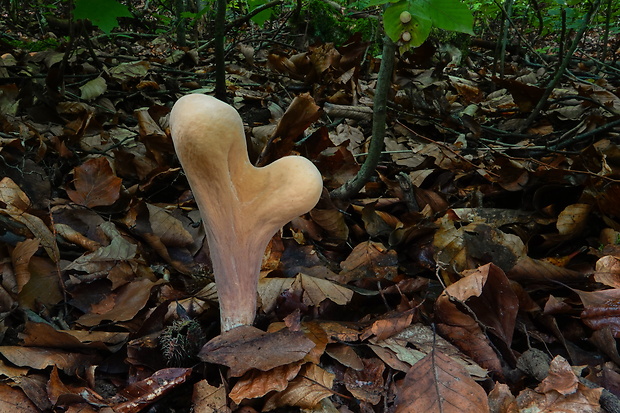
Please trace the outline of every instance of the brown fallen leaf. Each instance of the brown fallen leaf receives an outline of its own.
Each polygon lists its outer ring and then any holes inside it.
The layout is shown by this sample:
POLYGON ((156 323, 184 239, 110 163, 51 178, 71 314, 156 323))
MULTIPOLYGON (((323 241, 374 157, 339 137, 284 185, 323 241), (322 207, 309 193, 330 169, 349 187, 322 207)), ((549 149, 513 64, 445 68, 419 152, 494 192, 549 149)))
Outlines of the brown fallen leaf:
POLYGON ((19 293, 25 285, 29 282, 30 278, 29 264, 32 257, 35 254, 39 247, 39 240, 35 239, 29 239, 17 244, 11 255, 15 277, 17 283, 15 292, 19 293))
POLYGON ((185 382, 189 377, 192 371, 192 368, 165 368, 156 372, 151 376, 143 380, 134 383, 125 388, 121 393, 128 401, 113 406, 114 411, 118 413, 137 413, 143 410, 147 406, 158 400, 172 390, 185 382))
POLYGON ((278 392, 284 390, 297 375, 302 367, 303 362, 295 362, 266 371, 252 370, 244 374, 237 382, 228 395, 234 402, 238 404, 244 399, 249 399, 261 397, 272 391, 278 392))
POLYGON ((304 93, 295 97, 280 120, 272 136, 260 155, 256 166, 263 166, 271 162, 284 156, 290 155, 296 140, 311 124, 318 120, 321 114, 321 108, 314 101, 313 97, 308 93, 304 93))
POLYGON ((299 273, 290 287, 295 290, 299 289, 303 291, 303 303, 310 306, 317 306, 322 302, 327 299, 339 305, 344 305, 348 303, 353 296, 353 290, 339 285, 329 280, 322 279, 299 273))
POLYGON ((588 222, 587 220, 592 209, 592 206, 587 204, 573 204, 566 207, 559 215, 556 224, 559 234, 572 238, 573 238, 579 235, 586 229, 588 222))
POLYGON ((31 372, 27 375, 23 375, 9 376, 16 387, 21 388, 26 395, 36 406, 41 411, 47 411, 52 409, 52 405, 48 393, 47 386, 49 379, 48 374, 45 375, 31 372))
POLYGON ((446 288, 435 304, 437 318, 440 322, 438 328, 442 335, 450 340, 482 366, 501 375, 502 371, 498 356, 491 347, 489 340, 482 331, 479 322, 488 327, 487 331, 501 340, 504 345, 502 354, 506 357, 512 357, 512 353, 508 350, 511 344, 519 305, 518 298, 512 289, 509 281, 503 271, 498 267, 492 264, 486 264, 446 288), (468 309, 463 310, 462 306, 468 309), (475 314, 475 319, 471 313, 475 314))
POLYGON ((262 410, 267 411, 272 410, 278 407, 289 406, 296 406, 307 409, 313 408, 323 400, 333 394, 332 390, 335 375, 325 370, 314 364, 307 364, 293 381, 289 385, 285 390, 275 394, 268 398, 262 410))
POLYGON ((610 255, 606 255, 598 259, 595 269, 594 278, 596 281, 615 288, 620 288, 620 260, 618 257, 610 255))
POLYGON ((349 235, 349 228, 345 220, 345 216, 343 212, 334 207, 333 209, 323 209, 315 208, 309 212, 313 221, 317 224, 324 230, 327 232, 327 236, 335 241, 344 241, 348 239, 349 235))
POLYGON ((536 389, 544 393, 554 390, 563 395, 568 395, 576 392, 578 387, 579 381, 568 362, 562 356, 558 356, 551 361, 548 375, 540 384, 536 389))
POLYGON ((590 275, 553 264, 552 262, 532 258, 526 255, 522 255, 518 260, 514 266, 508 271, 505 272, 510 279, 521 283, 534 282, 550 283, 554 281, 567 282, 573 283, 587 279, 590 275))
POLYGON ((442 265, 442 272, 451 274, 473 269, 477 267, 491 262, 505 271, 510 270, 521 256, 526 255, 526 248, 522 240, 516 235, 506 233, 488 224, 474 222, 465 226, 458 226, 458 222, 452 221, 447 215, 438 221, 440 228, 434 236, 433 243, 436 250, 435 257, 436 261, 442 265))
POLYGON ((377 341, 386 339, 400 332, 409 326, 412 322, 414 314, 414 310, 410 310, 405 312, 399 312, 389 313, 382 317, 372 322, 372 324, 367 328, 365 330, 360 337, 363 340, 374 335, 377 341))
POLYGON ((8 210, 25 211, 31 207, 31 202, 28 197, 13 180, 8 177, 4 177, 0 182, 0 200, 5 203, 8 210))
POLYGON ((90 208, 94 207, 111 205, 119 199, 122 179, 116 176, 113 171, 108 160, 104 157, 97 157, 87 161, 73 170, 73 174, 74 178, 73 183, 76 189, 67 189, 67 194, 72 201, 79 205, 82 205, 90 208))
POLYGON ((83 373, 84 369, 88 366, 96 364, 101 361, 101 357, 96 355, 88 355, 75 352, 69 352, 65 350, 60 350, 44 348, 16 346, 0 346, 0 354, 13 364, 22 367, 27 366, 37 370, 41 370, 54 365, 62 370, 67 374, 71 375, 83 373))
POLYGON ((31 203, 29 198, 19 187, 16 183, 6 176, 0 182, 0 201, 7 205, 3 208, 0 208, 0 214, 7 215, 12 219, 25 226, 40 243, 44 248, 49 257, 56 263, 60 258, 60 254, 55 236, 42 219, 25 211, 30 208, 31 203))
POLYGON ((88 403, 94 406, 102 406, 106 404, 106 401, 98 394, 93 390, 87 387, 81 386, 67 385, 63 383, 58 372, 58 369, 54 365, 47 386, 47 391, 49 399, 54 406, 61 406, 66 408, 75 407, 81 410, 84 404, 88 403))
POLYGON ((535 390, 526 389, 517 396, 517 401, 520 411, 529 410, 534 411, 561 412, 598 413, 602 411, 599 400, 603 389, 599 388, 592 389, 580 383, 568 362, 562 356, 556 356, 549 366, 549 374, 535 390))
POLYGON ((57 330, 47 323, 38 323, 27 321, 23 332, 20 336, 25 346, 32 347, 62 348, 67 349, 88 349, 86 348, 105 350, 109 350, 110 347, 124 343, 128 339, 129 333, 123 332, 116 332, 80 330, 57 330))
POLYGON ((358 279, 366 277, 377 278, 384 278, 390 280, 397 276, 398 259, 396 251, 386 248, 382 243, 371 241, 367 241, 357 245, 349 255, 346 260, 341 263, 342 272, 341 275, 346 276, 348 280, 358 279))
POLYGON ((0 383, 0 411, 4 412, 21 413, 32 413, 40 410, 31 402, 21 389, 12 387, 4 383, 0 383))
POLYGON ((314 348, 315 344, 302 333, 285 329, 272 333, 268 333, 251 326, 239 326, 216 337, 203 346, 199 353, 199 357, 202 361, 224 365, 230 368, 230 376, 239 377, 249 370, 254 369, 265 371, 294 362, 301 360, 314 348))
POLYGON ((76 320, 77 323, 84 326, 94 326, 105 320, 116 321, 124 321, 131 320, 139 311, 143 309, 150 297, 151 289, 156 286, 165 282, 164 280, 159 280, 154 282, 146 278, 142 278, 119 287, 116 291, 116 295, 111 295, 103 300, 110 303, 106 307, 108 311, 98 312, 91 312, 83 315, 76 320))
POLYGON ((594 330, 599 330, 608 328, 615 338, 620 337, 620 288, 616 288, 607 290, 591 291, 593 292, 571 289, 578 294, 584 306, 584 309, 581 314, 581 319, 586 325, 594 330))
POLYGON ((222 385, 218 387, 212 386, 204 379, 194 385, 192 398, 193 410, 194 413, 229 413, 231 410, 227 407, 226 392, 226 388, 222 385))
POLYGON ((403 381, 398 388, 396 396, 396 406, 395 413, 408 413, 431 412, 455 413, 470 412, 482 413, 489 412, 487 396, 483 388, 471 378, 463 367, 439 351, 433 350, 408 371, 403 381))
POLYGON ((331 344, 327 346, 325 353, 345 366, 353 369, 357 371, 363 370, 364 364, 360 356, 356 352, 352 346, 344 344, 331 344))
POLYGON ((376 406, 386 394, 386 390, 384 384, 383 374, 385 369, 385 364, 380 360, 376 358, 362 359, 364 367, 362 370, 356 370, 349 368, 345 371, 344 378, 344 384, 348 391, 358 400, 364 401, 376 406))
POLYGON ((509 386, 503 383, 497 383, 496 381, 494 388, 489 394, 489 404, 491 412, 496 413, 519 413, 519 409, 516 402, 516 399, 509 389, 509 386))

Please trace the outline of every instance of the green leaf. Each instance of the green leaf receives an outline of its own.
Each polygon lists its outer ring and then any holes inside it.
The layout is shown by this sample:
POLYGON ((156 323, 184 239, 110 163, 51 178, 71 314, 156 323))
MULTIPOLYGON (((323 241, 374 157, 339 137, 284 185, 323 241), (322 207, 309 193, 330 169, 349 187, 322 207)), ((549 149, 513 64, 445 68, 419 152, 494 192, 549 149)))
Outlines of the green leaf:
POLYGON ((73 15, 75 19, 89 19, 94 25, 99 27, 102 31, 108 34, 118 25, 118 17, 132 17, 127 7, 114 0, 76 0, 73 15))
POLYGON ((401 53, 412 47, 418 47, 426 40, 430 32, 432 26, 432 22, 429 17, 429 14, 425 7, 428 3, 421 1, 414 1, 404 0, 390 6, 385 10, 383 18, 385 32, 389 36, 391 40, 400 45, 401 53), (407 23, 401 23, 400 16, 403 11, 408 11, 411 15, 411 20, 407 23), (403 37, 406 32, 410 35, 410 41, 403 37))
MULTIPOLYGON (((252 21, 261 27, 263 27, 265 22, 271 18, 272 13, 272 9, 266 9, 251 18, 252 21)), ((266 3, 266 0, 247 0, 248 5, 251 11, 252 11, 266 3)))
POLYGON ((399 45, 401 53, 406 51, 413 47, 418 47, 425 41, 430 33, 432 26, 451 31, 456 31, 473 34, 473 16, 469 9, 459 0, 402 0, 389 6, 384 10, 383 21, 385 31, 392 41, 399 45), (410 20, 401 21, 402 12, 409 12, 410 20))
POLYGON ((375 6, 382 5, 390 3, 395 3, 399 1, 397 0, 370 0, 368 4, 364 7, 366 8, 375 6))
POLYGON ((441 29, 465 33, 473 35, 473 15, 466 5, 460 0, 430 0, 430 7, 428 8, 433 25, 441 29))

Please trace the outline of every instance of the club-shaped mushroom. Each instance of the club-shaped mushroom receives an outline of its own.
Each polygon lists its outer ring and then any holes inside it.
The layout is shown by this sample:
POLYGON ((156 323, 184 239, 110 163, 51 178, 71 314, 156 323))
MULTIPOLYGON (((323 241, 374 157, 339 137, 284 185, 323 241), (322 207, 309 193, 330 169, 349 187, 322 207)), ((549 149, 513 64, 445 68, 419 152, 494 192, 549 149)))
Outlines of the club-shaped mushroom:
POLYGON ((286 156, 264 167, 256 168, 249 162, 242 120, 238 113, 232 106, 206 95, 193 94, 182 97, 175 103, 170 116, 170 129, 176 152, 188 180, 202 217, 214 271, 220 306, 221 331, 224 332, 241 325, 252 325, 256 314, 257 287, 261 264, 265 249, 273 235, 286 223, 312 209, 318 201, 322 191, 322 176, 312 162, 300 156, 286 156))

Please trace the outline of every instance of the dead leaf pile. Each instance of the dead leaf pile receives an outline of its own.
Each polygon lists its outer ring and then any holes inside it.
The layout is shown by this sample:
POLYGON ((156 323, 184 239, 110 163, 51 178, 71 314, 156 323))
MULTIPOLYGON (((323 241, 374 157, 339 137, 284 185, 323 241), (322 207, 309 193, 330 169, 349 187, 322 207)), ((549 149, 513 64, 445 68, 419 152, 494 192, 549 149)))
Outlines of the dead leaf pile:
MULTIPOLYGON (((290 153, 309 157, 321 171, 326 189, 316 208, 285 226, 273 239, 265 254, 259 286, 259 314, 255 326, 242 326, 219 336, 217 298, 200 216, 169 136, 168 117, 173 102, 186 93, 211 93, 213 74, 212 52, 176 47, 167 36, 136 36, 130 44, 120 36, 93 40, 94 48, 31 50, 1 42, 0 53, 0 410, 129 413, 159 409, 189 412, 268 411, 296 408, 306 412, 483 412, 506 413, 533 411, 599 412, 620 398, 620 356, 615 343, 620 334, 620 99, 618 77, 600 75, 593 81, 581 82, 579 65, 560 83, 537 122, 524 129, 526 118, 541 97, 552 67, 531 68, 516 54, 501 78, 488 67, 488 50, 476 49, 463 65, 445 64, 420 49, 399 56, 392 84, 385 149, 375 176, 356 197, 346 201, 331 199, 328 193, 356 175, 367 154, 379 58, 366 54, 370 43, 355 34, 345 44, 317 43, 301 49, 268 46, 256 51, 243 31, 230 35, 242 54, 227 55, 228 96, 245 121, 252 161, 261 166, 290 153)), ((15 33, 8 23, 0 22, 0 28, 15 33)))

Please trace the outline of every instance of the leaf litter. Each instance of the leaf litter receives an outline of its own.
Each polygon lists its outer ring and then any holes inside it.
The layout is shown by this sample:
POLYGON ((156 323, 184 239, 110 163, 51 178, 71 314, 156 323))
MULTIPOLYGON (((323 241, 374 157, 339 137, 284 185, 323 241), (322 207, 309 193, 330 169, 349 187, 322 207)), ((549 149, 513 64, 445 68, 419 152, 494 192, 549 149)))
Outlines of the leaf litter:
MULTIPOLYGON (((0 410, 34 411, 54 408, 90 412, 140 412, 151 406, 172 406, 179 411, 250 411, 297 407, 307 412, 434 411, 612 411, 620 392, 620 357, 614 343, 620 332, 618 306, 620 243, 618 116, 620 109, 617 76, 586 83, 569 78, 556 90, 544 115, 525 132, 519 128, 542 94, 539 83, 546 73, 515 61, 504 79, 489 73, 484 50, 475 50, 465 66, 446 65, 410 53, 400 56, 393 83, 386 148, 376 175, 357 197, 346 202, 323 197, 315 209, 290 223, 274 238, 266 252, 259 287, 260 310, 256 325, 217 336, 217 299, 199 215, 172 146, 167 121, 170 105, 186 92, 211 90, 210 58, 188 49, 177 49, 162 37, 134 42, 135 53, 128 57, 114 41, 96 43, 104 69, 95 72, 87 52, 80 51, 68 61, 75 83, 51 71, 64 57, 61 51, 26 52, 16 47, 5 50, 0 65, 0 168, 1 267, 0 300, 0 410), (197 354, 168 358, 164 354, 181 355, 190 341, 206 343, 197 354), (23 73, 46 75, 46 84, 23 73)), ((256 49, 240 42, 240 56, 230 56, 228 94, 245 121, 253 161, 262 165, 291 153, 306 156, 320 168, 328 192, 354 176, 367 153, 378 59, 364 55, 367 45, 355 36, 343 47, 321 42, 303 49, 256 49)))

